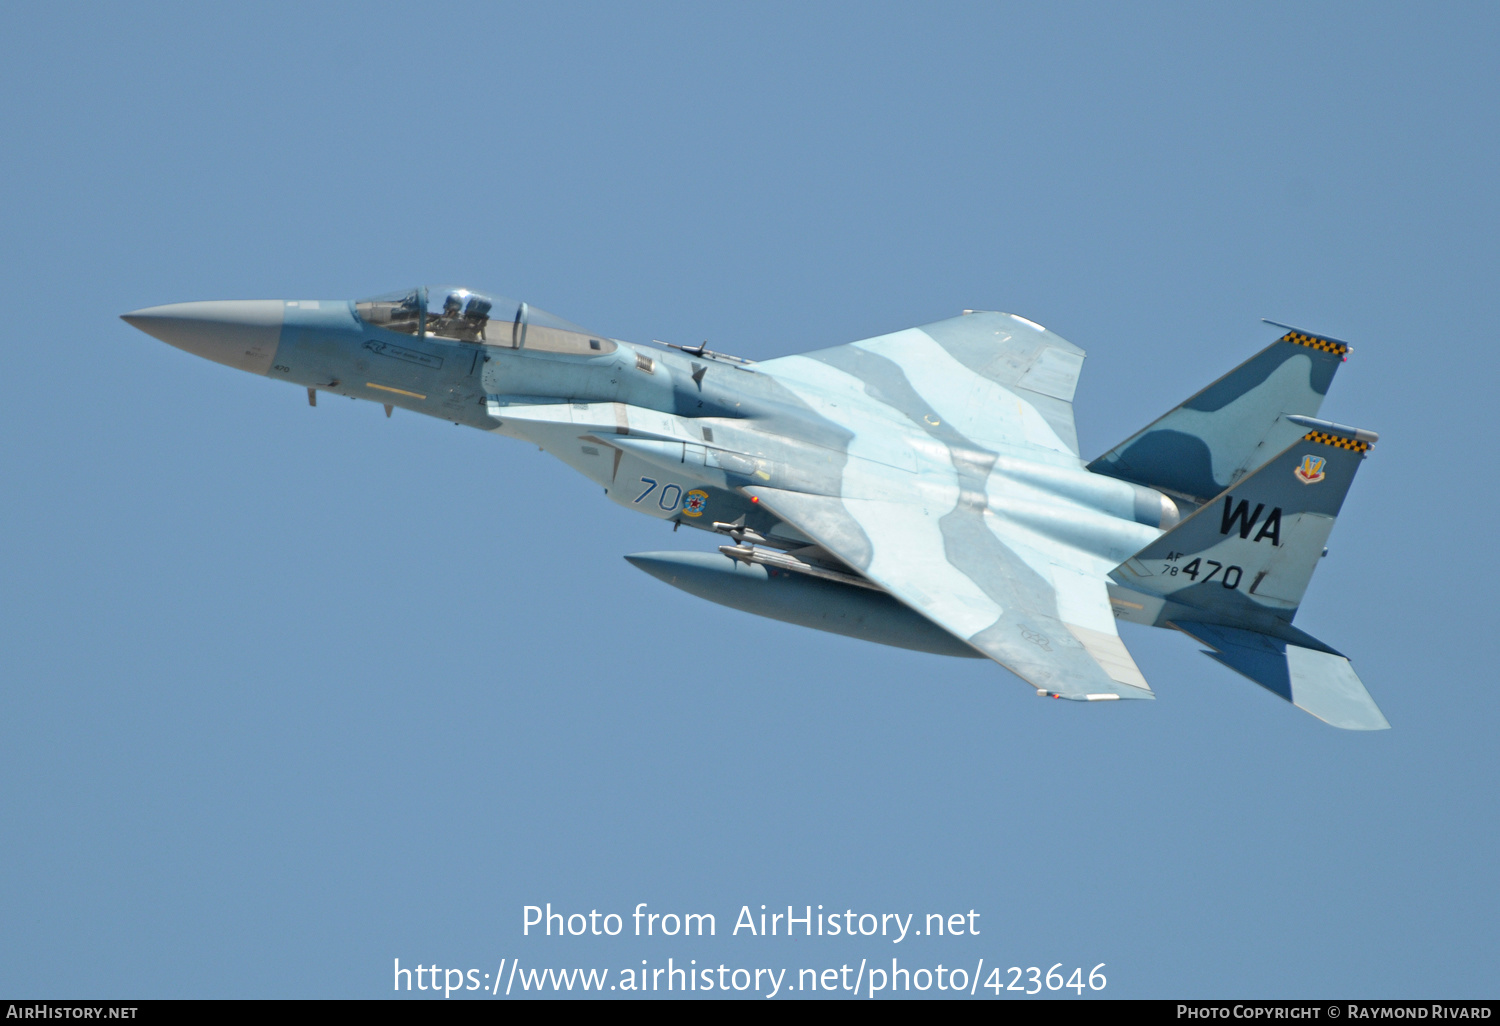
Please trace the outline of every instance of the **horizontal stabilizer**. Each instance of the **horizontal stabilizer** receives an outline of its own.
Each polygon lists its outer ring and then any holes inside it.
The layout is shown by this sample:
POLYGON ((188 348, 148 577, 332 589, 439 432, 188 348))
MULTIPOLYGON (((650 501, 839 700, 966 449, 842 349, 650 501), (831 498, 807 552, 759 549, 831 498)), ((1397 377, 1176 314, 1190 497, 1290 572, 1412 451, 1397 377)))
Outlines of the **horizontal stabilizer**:
POLYGON ((1382 730, 1390 726, 1345 657, 1325 647, 1310 648, 1248 630, 1212 624, 1174 621, 1171 625, 1216 650, 1205 654, 1334 727, 1351 730, 1382 730))

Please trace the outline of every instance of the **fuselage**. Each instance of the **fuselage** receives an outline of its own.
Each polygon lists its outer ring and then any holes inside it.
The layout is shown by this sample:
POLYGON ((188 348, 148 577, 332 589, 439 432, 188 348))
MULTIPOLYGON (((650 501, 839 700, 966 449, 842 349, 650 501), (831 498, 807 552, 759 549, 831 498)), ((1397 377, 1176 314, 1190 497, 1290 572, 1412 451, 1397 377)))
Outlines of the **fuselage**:
POLYGON ((1314 418, 1348 344, 1295 329, 1091 464, 1080 460, 1072 403, 1085 352, 1020 315, 981 311, 827 349, 755 363, 697 348, 647 348, 599 335, 524 304, 455 288, 421 288, 364 301, 246 301, 186 303, 135 311, 125 321, 194 355, 304 387, 313 406, 320 392, 372 401, 534 443, 601 486, 613 502, 655 518, 728 536, 718 550, 629 553, 630 563, 681 591, 763 617, 924 653, 992 658, 1047 696, 1085 702, 1155 697, 1116 631, 1115 620, 1178 629, 1215 649, 1214 658, 1326 721, 1352 730, 1389 726, 1344 656, 1291 625, 1357 467, 1378 435, 1314 418))
MULTIPOLYGON (((534 443, 603 487, 613 502, 659 519, 710 531, 714 524, 738 524, 785 548, 810 542, 738 490, 752 484, 850 498, 850 461, 877 465, 880 475, 859 474, 857 479, 926 500, 940 512, 968 502, 1018 545, 1062 542, 1079 554, 1077 563, 1102 576, 1177 522, 1178 509, 1159 492, 1088 471, 1072 452, 1037 447, 1034 437, 985 438, 967 459, 919 425, 896 422, 856 379, 796 358, 761 366, 713 354, 641 347, 591 332, 531 307, 457 289, 423 289, 370 301, 265 301, 179 304, 138 311, 125 318, 147 332, 206 358, 319 392, 363 399, 534 443)), ((1046 432, 1046 425, 1033 416, 1024 430, 1046 432)))

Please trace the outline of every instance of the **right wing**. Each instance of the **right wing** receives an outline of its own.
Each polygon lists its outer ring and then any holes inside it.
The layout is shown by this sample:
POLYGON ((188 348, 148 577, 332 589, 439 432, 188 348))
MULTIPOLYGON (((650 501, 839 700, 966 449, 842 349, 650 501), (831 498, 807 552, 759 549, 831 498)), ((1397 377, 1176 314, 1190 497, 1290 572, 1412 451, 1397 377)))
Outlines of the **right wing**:
POLYGON ((1079 452, 1072 402, 1086 352, 1042 326, 1015 315, 976 310, 963 316, 835 347, 758 363, 755 370, 779 378, 797 378, 806 361, 815 361, 860 379, 867 393, 893 409, 893 414, 917 418, 932 405, 941 405, 967 437, 975 442, 1037 446, 1077 456, 1079 452))
POLYGON ((999 453, 1049 466, 1079 466, 1071 402, 1085 353, 1041 326, 1010 314, 981 312, 824 350, 757 364, 755 371, 776 378, 818 414, 849 434, 837 495, 752 483, 740 489, 897 599, 1049 695, 1081 700, 1155 697, 1117 635, 1104 577, 1110 567, 1092 565, 1077 551, 1022 528, 995 511, 989 490, 999 453), (915 464, 908 473, 888 465, 892 445, 911 452, 915 464))

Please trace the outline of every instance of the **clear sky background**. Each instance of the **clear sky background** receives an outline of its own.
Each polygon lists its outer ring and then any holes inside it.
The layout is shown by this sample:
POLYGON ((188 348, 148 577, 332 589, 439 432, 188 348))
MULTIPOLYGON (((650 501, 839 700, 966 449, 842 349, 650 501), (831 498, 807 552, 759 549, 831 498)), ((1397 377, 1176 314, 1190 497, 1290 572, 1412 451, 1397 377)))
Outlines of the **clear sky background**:
POLYGON ((384 996, 393 960, 491 971, 503 956, 538 965, 836 966, 848 961, 1106 967, 1109 996, 1495 996, 1498 984, 1496 515, 1497 11, 1489 4, 1007 5, 83 5, 11 4, 0 84, 0 266, 9 296, 0 425, 0 992, 5 996, 384 996), (623 553, 713 543, 617 508, 584 479, 523 444, 342 398, 309 409, 303 392, 188 356, 117 321, 132 308, 202 298, 352 298, 426 282, 456 282, 511 295, 617 338, 698 343, 760 359, 823 347, 987 307, 1037 319, 1089 352, 1075 407, 1085 457, 1100 453, 1277 337, 1266 316, 1354 342, 1322 415, 1379 431, 1297 623, 1348 653, 1394 729, 1370 735, 1333 730, 1204 657, 1184 635, 1127 626, 1122 632, 1160 700, 1100 708, 1044 701, 996 665, 892 650, 755 618, 690 598, 629 567, 623 553), (882 942, 724 937, 741 904, 881 912, 980 911, 981 937, 882 942), (712 911, 720 924, 713 941, 521 938, 521 906, 548 902, 567 911, 712 911))

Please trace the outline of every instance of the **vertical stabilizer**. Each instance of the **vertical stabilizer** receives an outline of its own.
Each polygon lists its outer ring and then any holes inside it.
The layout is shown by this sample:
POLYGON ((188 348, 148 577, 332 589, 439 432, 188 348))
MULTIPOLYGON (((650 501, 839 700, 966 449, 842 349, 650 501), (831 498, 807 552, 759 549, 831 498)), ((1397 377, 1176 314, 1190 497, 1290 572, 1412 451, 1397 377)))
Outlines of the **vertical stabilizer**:
POLYGON ((1316 415, 1338 367, 1351 348, 1346 342, 1290 328, 1276 342, 1088 465, 1090 470, 1202 502, 1214 496, 1293 442, 1302 432, 1290 417, 1316 415))
POLYGON ((1304 434, 1265 465, 1246 476, 1111 572, 1115 583, 1200 611, 1201 618, 1230 625, 1253 627, 1292 620, 1324 549, 1352 481, 1377 434, 1303 417, 1290 418, 1304 434))

